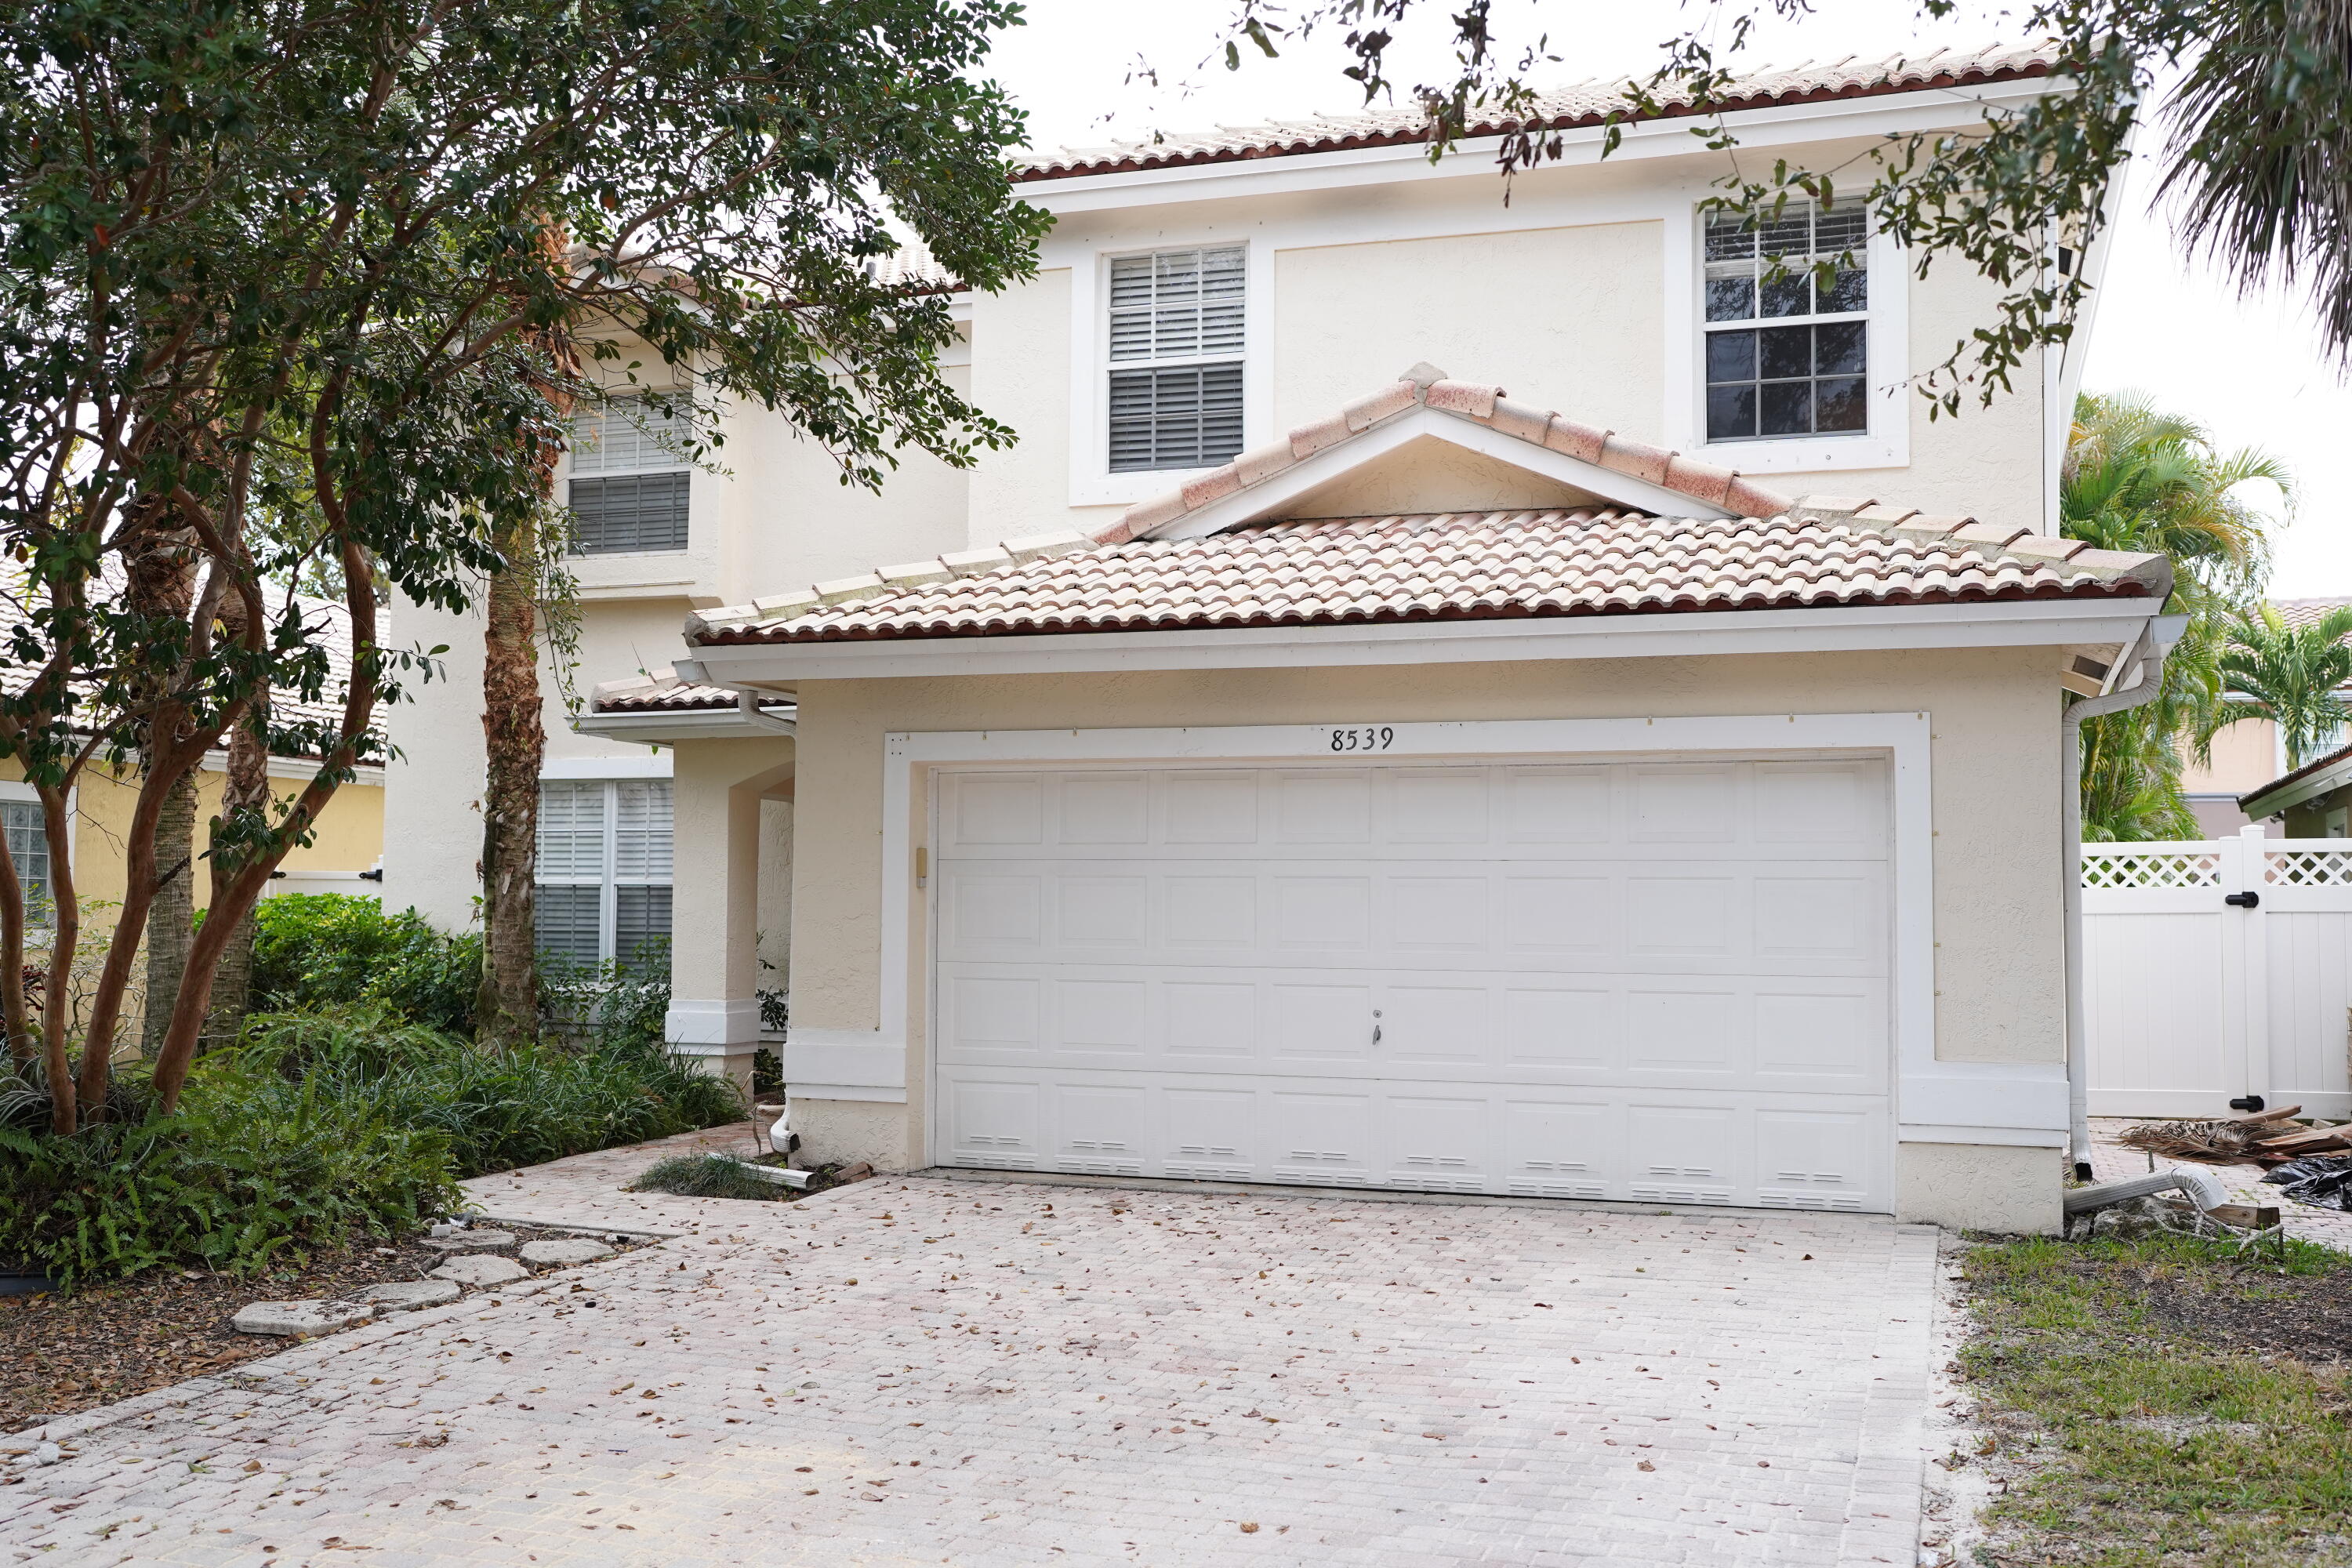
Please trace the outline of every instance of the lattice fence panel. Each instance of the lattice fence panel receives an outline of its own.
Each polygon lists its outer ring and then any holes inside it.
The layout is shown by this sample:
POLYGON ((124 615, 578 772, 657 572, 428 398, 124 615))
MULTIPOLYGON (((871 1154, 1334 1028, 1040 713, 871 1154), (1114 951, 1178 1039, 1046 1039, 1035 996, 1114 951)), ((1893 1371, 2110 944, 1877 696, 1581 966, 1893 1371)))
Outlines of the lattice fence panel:
POLYGON ((2084 855, 2082 865, 2082 887, 2091 889, 2140 889, 2206 888, 2219 886, 2221 856, 2217 851, 2103 850, 2084 855))
POLYGON ((2352 886, 2352 850, 2279 848, 2264 848, 2265 881, 2270 884, 2315 888, 2352 886))

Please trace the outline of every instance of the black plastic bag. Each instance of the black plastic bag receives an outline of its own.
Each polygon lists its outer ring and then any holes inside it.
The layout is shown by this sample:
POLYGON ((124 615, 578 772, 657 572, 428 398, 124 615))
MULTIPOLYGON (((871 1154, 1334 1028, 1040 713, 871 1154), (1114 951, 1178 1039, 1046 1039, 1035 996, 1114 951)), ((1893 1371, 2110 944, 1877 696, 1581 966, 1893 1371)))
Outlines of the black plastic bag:
POLYGON ((2284 1195, 2299 1203, 2352 1213, 2352 1154, 2309 1155, 2272 1169, 2262 1179, 2264 1184, 2280 1185, 2284 1195))

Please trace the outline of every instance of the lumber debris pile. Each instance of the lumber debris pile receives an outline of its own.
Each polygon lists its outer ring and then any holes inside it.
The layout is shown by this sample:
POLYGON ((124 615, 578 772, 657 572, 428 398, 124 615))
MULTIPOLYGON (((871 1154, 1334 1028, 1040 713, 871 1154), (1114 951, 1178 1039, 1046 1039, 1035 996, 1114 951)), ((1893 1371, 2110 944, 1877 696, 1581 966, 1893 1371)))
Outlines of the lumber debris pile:
POLYGON ((2233 1118, 2179 1121, 2141 1124, 2122 1134, 2116 1142, 2160 1157, 2218 1164, 2252 1163, 2273 1167, 2310 1155, 2352 1150, 2352 1124, 2304 1126, 2295 1121, 2300 1105, 2233 1118))

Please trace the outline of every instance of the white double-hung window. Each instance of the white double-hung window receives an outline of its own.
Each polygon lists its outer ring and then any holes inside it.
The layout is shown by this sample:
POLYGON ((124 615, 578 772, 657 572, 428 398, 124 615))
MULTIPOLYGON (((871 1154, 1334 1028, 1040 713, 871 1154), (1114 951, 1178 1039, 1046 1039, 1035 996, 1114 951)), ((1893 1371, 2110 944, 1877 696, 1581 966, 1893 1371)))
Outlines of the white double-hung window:
POLYGON ((0 831, 4 831, 22 891, 27 923, 46 927, 51 923, 51 872, 49 850, 40 804, 37 800, 0 799, 0 831))
POLYGON ((541 785, 535 902, 537 942, 541 952, 586 965, 613 958, 633 965, 650 956, 646 944, 667 940, 671 927, 673 800, 670 780, 543 781, 541 785))
POLYGON ((688 548, 690 467, 683 454, 685 421, 674 414, 656 411, 646 397, 616 396, 581 410, 572 421, 568 504, 573 518, 575 554, 678 552, 688 548))
POLYGON ((1239 245, 1171 250, 1110 259, 1108 295, 1108 466, 1111 472, 1210 468, 1234 457, 1243 447, 1247 247, 1239 245))
POLYGON ((1868 224, 1866 209, 1857 203, 1829 207, 1792 203, 1778 216, 1711 214, 1705 229, 1705 349, 1706 437, 1710 442, 1865 432, 1868 428, 1868 224))

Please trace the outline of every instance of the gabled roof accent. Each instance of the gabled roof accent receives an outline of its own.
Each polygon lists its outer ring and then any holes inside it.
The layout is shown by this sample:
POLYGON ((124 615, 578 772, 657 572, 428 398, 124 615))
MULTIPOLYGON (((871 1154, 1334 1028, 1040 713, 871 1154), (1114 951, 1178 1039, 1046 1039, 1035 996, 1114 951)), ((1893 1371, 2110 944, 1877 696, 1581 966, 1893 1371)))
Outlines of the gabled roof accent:
POLYGON ((1609 500, 1654 512, 1694 502, 1718 515, 1770 517, 1787 511, 1792 498, 1746 479, 1732 469, 1695 460, 1510 398, 1500 386, 1452 380, 1424 362, 1405 372, 1397 381, 1277 441, 1246 452, 1162 495, 1131 506, 1116 522, 1092 534, 1096 543, 1122 543, 1131 539, 1183 537, 1255 520, 1323 476, 1301 471, 1315 459, 1366 443, 1412 419, 1441 438, 1454 439, 1445 426, 1477 426, 1510 439, 1525 461, 1609 500))
MULTIPOLYGON (((1414 143, 1427 140, 1426 116, 1416 107, 1315 115, 1306 120, 1161 134, 1098 147, 1040 150, 1015 160, 1015 181, 1030 182, 1414 143)), ((1730 81, 1720 95, 1704 104, 1684 97, 1667 99, 1664 115, 1628 115, 1629 120, 1677 119, 1770 107, 1979 85, 2049 76, 2056 57, 2044 47, 1992 46, 1979 50, 1949 49, 1869 61, 1854 58, 1760 69, 1730 81)), ((1592 80, 1539 94, 1527 124, 1548 132, 1595 127, 1626 106, 1627 80, 1592 80)), ((1520 128, 1520 119, 1490 118, 1468 125, 1467 137, 1488 136, 1520 128)))

